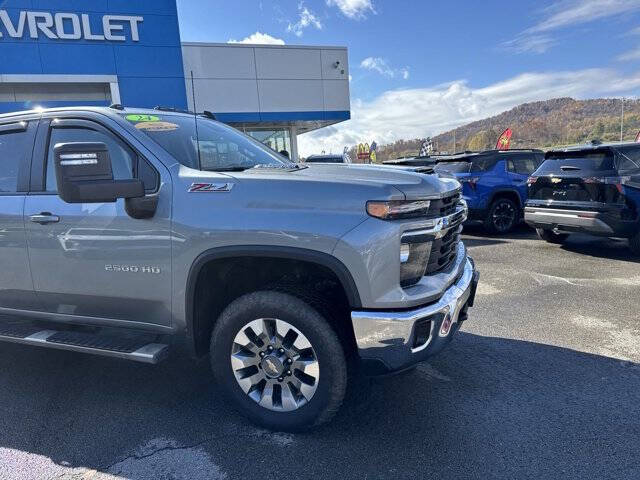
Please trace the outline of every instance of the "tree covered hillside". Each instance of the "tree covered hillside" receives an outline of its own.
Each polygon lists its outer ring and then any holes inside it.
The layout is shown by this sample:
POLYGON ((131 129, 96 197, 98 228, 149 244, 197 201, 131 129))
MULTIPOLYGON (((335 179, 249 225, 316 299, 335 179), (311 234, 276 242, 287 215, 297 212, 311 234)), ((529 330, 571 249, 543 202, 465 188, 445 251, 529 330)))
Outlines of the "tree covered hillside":
MULTIPOLYGON (((473 122, 433 137, 434 145, 440 151, 454 152, 454 131, 455 133, 455 151, 472 150, 480 150, 494 148, 498 137, 505 128, 511 127, 513 131, 511 148, 546 148, 554 146, 587 142, 597 138, 603 141, 618 141, 620 137, 621 99, 611 99, 575 100, 570 98, 560 98, 550 100, 523 104, 493 117, 473 122)), ((379 147, 378 160, 417 155, 421 143, 420 139, 399 140, 398 142, 379 147)), ((640 128, 640 101, 626 99, 624 103, 624 122, 623 139, 632 141, 640 128)), ((352 158, 355 158, 355 150, 352 149, 352 158)))

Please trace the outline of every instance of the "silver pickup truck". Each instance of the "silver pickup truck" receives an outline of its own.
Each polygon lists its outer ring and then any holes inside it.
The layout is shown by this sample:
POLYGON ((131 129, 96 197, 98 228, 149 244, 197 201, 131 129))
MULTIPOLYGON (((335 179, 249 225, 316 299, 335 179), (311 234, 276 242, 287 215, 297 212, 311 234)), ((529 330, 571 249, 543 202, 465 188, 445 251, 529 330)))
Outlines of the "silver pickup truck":
POLYGON ((204 115, 155 110, 86 107, 32 111, 0 116, 0 315, 0 340, 152 363, 160 362, 172 348, 186 346, 195 358, 209 358, 217 385, 240 410, 258 424, 278 430, 301 430, 328 421, 341 406, 349 373, 376 375, 404 370, 434 355, 446 345, 465 319, 474 299, 478 274, 459 237, 467 212, 457 180, 385 167, 295 164, 247 136, 204 115))

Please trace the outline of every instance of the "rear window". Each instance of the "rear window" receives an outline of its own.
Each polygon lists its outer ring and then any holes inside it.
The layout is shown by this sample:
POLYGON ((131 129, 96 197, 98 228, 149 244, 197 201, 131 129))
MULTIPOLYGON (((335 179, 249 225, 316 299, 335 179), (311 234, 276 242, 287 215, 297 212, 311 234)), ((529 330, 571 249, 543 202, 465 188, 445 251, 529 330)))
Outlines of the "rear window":
POLYGON ((436 164, 435 169, 436 172, 461 173, 468 173, 471 168, 471 162, 468 162, 441 162, 436 164))
POLYGON ((495 158, 476 158, 459 161, 445 161, 437 163, 435 171, 454 173, 484 172, 490 170, 495 166, 498 160, 495 158))
POLYGON ((611 151, 592 151, 588 152, 554 152, 547 155, 547 159, 536 172, 536 175, 562 174, 575 173, 581 175, 585 173, 609 171, 614 170, 614 157, 611 151))
POLYGON ((623 171, 627 171, 636 170, 640 169, 640 147, 633 146, 635 147, 625 147, 618 149, 619 157, 617 162, 618 169, 623 171))

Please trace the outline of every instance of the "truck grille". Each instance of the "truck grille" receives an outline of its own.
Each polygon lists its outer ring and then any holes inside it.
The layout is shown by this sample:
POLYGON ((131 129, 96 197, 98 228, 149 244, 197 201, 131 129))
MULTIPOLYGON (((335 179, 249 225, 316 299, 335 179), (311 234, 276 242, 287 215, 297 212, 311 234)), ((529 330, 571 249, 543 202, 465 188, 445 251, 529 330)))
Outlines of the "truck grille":
POLYGON ((458 247, 461 239, 462 225, 458 225, 450 230, 442 237, 433 241, 432 247, 426 270, 425 275, 436 273, 446 269, 455 261, 458 247))
POLYGON ((456 210, 457 206, 461 198, 461 194, 458 190, 451 195, 441 199, 432 200, 430 205, 428 214, 430 218, 434 218, 443 217, 453 214, 456 210))

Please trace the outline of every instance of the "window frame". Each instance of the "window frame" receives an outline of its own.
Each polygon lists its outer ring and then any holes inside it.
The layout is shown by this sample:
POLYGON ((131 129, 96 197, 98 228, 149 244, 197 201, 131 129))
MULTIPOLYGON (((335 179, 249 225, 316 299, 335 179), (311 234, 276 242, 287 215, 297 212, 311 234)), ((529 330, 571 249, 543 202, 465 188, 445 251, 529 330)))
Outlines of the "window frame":
POLYGON ((16 192, 4 192, 0 191, 0 196, 15 196, 26 195, 29 190, 29 177, 39 119, 31 117, 14 117, 5 119, 0 122, 0 136, 13 133, 24 133, 30 136, 27 141, 27 147, 31 149, 20 162, 18 166, 16 181, 16 192), (22 122, 27 122, 26 128, 17 130, 2 131, 3 127, 6 128, 11 125, 16 125, 22 122))
POLYGON ((97 120, 79 117, 70 117, 62 115, 58 115, 42 119, 38 128, 36 144, 34 151, 31 170, 30 193, 42 195, 58 195, 58 192, 46 191, 47 165, 52 129, 57 128, 72 128, 93 130, 113 137, 119 143, 133 154, 134 160, 134 171, 132 178, 139 180, 142 162, 144 162, 155 178, 155 185, 151 188, 145 188, 145 194, 156 194, 160 187, 160 174, 154 165, 134 146, 115 131, 97 120))

